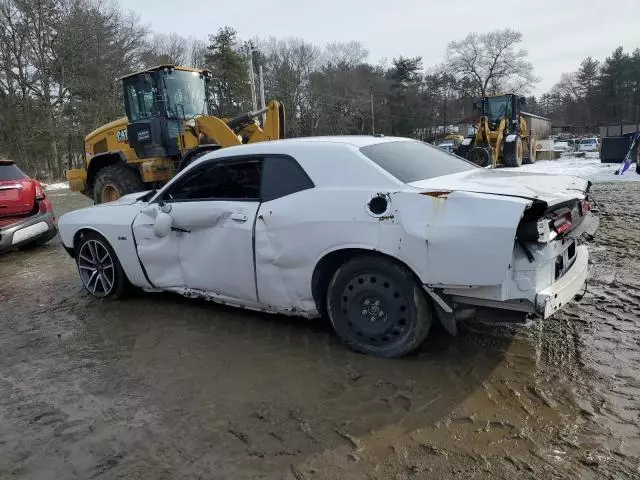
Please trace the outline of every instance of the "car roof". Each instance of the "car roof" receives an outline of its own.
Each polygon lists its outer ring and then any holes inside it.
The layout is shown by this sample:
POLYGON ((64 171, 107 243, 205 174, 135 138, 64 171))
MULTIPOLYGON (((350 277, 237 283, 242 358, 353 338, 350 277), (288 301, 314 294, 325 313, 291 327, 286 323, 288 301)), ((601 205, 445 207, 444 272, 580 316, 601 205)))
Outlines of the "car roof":
POLYGON ((205 159, 213 160, 219 158, 242 155, 279 154, 286 154, 288 149, 292 147, 314 144, 321 145, 343 145, 349 147, 361 148, 372 145, 400 141, 417 141, 403 137, 389 137, 373 135, 367 136, 346 135, 342 136, 328 136, 306 137, 267 141, 246 144, 218 149, 198 159, 197 163, 205 159))
POLYGON ((380 143, 385 143, 393 141, 411 141, 412 139, 401 137, 388 137, 381 135, 338 135, 334 136, 325 136, 305 137, 293 138, 269 142, 273 145, 277 145, 314 142, 319 143, 334 143, 345 144, 357 147, 362 147, 380 143))

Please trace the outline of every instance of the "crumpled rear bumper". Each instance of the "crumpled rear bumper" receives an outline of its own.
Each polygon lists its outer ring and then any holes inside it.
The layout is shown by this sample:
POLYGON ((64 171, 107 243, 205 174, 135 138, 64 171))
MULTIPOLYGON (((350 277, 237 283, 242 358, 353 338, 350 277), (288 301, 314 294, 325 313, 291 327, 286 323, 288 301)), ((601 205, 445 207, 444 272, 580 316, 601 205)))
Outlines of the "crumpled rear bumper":
POLYGON ((546 318, 548 318, 570 301, 584 289, 588 273, 588 269, 589 251, 587 245, 579 245, 577 248, 575 261, 566 273, 550 286, 539 292, 536 296, 535 307, 536 313, 546 318))

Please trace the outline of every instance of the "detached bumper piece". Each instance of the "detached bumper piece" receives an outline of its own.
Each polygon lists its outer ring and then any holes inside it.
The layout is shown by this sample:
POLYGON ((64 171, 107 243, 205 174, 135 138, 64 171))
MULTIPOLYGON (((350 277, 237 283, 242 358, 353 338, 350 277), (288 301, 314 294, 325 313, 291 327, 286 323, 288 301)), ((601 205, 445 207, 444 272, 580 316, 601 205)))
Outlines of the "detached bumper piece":
POLYGON ((548 318, 579 294, 584 287, 588 272, 588 261, 589 257, 588 246, 577 246, 576 258, 572 265, 564 275, 551 285, 536 295, 536 312, 545 318, 548 318))

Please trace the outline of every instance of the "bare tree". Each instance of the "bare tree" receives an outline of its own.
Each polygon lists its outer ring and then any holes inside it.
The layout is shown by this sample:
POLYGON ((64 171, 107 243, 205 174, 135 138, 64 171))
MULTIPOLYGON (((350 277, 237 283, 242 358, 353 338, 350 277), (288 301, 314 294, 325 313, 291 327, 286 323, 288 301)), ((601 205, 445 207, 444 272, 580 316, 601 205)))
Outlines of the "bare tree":
POLYGON ((146 44, 142 52, 142 62, 148 67, 164 64, 184 65, 190 61, 191 52, 188 40, 174 33, 169 34, 155 33, 146 44))
POLYGON ((480 96, 497 93, 501 90, 508 88, 523 93, 529 86, 537 81, 533 73, 533 67, 527 60, 527 51, 519 47, 522 37, 521 33, 508 29, 481 34, 472 33, 460 41, 450 42, 447 49, 447 62, 451 70, 459 77, 469 79, 473 84, 480 96))
POLYGON ((367 59, 369 55, 369 51, 359 42, 355 41, 351 41, 344 43, 338 42, 334 42, 327 44, 324 55, 326 62, 335 65, 339 65, 341 64, 352 67, 364 63, 367 59))

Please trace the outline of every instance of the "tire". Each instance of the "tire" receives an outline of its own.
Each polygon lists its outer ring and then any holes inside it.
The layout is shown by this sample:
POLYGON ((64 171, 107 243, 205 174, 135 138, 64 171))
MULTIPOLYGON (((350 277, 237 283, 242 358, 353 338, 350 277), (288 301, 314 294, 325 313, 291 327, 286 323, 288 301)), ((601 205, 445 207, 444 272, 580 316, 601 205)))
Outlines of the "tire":
POLYGON ((453 153, 458 156, 466 159, 468 156, 469 151, 473 148, 475 142, 475 138, 473 139, 472 139, 470 144, 466 145, 461 144, 454 148, 453 153))
POLYGON ((486 167, 491 165, 491 155, 488 149, 481 147, 474 147, 468 152, 467 156, 467 160, 481 167, 486 167))
POLYGON ((136 172, 123 163, 117 163, 115 164, 106 166, 99 170, 94 181, 93 192, 94 203, 98 204, 116 200, 122 196, 144 190, 144 185, 136 172))
POLYGON ((82 236, 76 247, 75 257, 79 275, 85 289, 94 297, 117 299, 123 297, 131 291, 132 287, 115 253, 107 240, 96 232, 92 232, 82 236))
POLYGON ((515 141, 511 142, 503 142, 503 162, 505 166, 513 168, 521 166, 523 161, 523 145, 521 137, 517 136, 515 141))
POLYGON ((406 268, 386 258, 372 255, 364 255, 353 258, 339 267, 329 283, 327 295, 327 312, 334 329, 343 342, 354 351, 380 357, 391 358, 404 356, 419 347, 427 336, 433 322, 433 311, 432 306, 424 291, 411 272, 406 268))
POLYGON ((536 159, 536 152, 533 146, 533 140, 530 138, 528 142, 523 142, 524 155, 522 163, 526 165, 527 164, 531 164, 535 163, 536 159))

